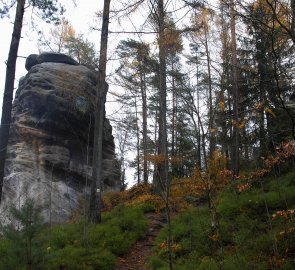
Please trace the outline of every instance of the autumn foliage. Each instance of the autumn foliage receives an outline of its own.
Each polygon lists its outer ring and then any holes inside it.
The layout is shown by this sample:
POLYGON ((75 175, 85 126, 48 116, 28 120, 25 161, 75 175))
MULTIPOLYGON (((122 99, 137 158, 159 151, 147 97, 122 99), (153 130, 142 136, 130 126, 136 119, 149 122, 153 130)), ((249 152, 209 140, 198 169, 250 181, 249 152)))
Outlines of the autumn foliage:
MULTIPOLYGON (((217 150, 214 151, 212 157, 208 162, 208 170, 204 171, 196 166, 189 177, 177 178, 172 178, 169 193, 169 204, 172 211, 177 212, 183 211, 191 208, 203 203, 208 204, 210 209, 215 203, 215 199, 222 190, 227 187, 233 188, 235 192, 242 193, 250 190, 253 184, 256 180, 266 176, 271 173, 274 168, 279 166, 294 158, 295 154, 295 141, 291 141, 283 143, 275 149, 275 154, 263 159, 263 167, 246 175, 241 174, 239 177, 233 177, 232 171, 226 168, 226 158, 217 150)), ((147 205, 154 211, 162 211, 165 207, 165 202, 161 195, 155 193, 155 187, 151 184, 140 183, 125 191, 119 192, 108 192, 104 194, 103 199, 104 209, 109 210, 119 204, 123 204, 131 206, 143 205, 147 205)), ((158 164, 164 162, 163 156, 147 156, 150 162, 158 164)), ((171 164, 177 162, 177 159, 168 160, 171 164)))
POLYGON ((275 154, 271 155, 266 158, 262 157, 263 161, 263 168, 256 171, 251 174, 251 178, 263 177, 267 175, 276 167, 280 166, 288 161, 292 160, 295 156, 295 141, 293 140, 291 141, 285 142, 278 146, 275 150, 275 154))

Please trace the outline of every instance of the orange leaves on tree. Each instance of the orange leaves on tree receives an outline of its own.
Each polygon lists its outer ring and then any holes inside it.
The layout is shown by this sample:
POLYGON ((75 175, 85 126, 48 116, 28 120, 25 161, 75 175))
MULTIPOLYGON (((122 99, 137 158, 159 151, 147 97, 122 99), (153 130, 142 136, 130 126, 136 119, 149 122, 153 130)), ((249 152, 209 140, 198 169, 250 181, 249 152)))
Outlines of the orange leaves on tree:
POLYGON ((264 103, 263 102, 259 102, 254 105, 254 109, 258 111, 262 109, 264 107, 264 103))
POLYGON ((244 129, 246 124, 246 122, 247 121, 243 120, 239 122, 239 129, 244 129))
POLYGON ((240 129, 244 129, 246 125, 247 121, 247 119, 245 119, 237 121, 233 119, 232 121, 232 125, 239 128, 240 129))
POLYGON ((290 219, 293 220, 295 216, 295 211, 294 209, 290 209, 288 210, 283 210, 277 211, 272 215, 272 219, 274 219, 282 217, 286 219, 290 219))
POLYGON ((110 210, 114 207, 119 204, 136 205, 141 204, 146 202, 150 202, 153 205, 157 206, 159 203, 160 198, 154 194, 152 185, 143 183, 141 184, 136 185, 129 189, 121 192, 107 192, 103 194, 103 200, 104 210, 110 210))
POLYGON ((268 169, 261 169, 257 170, 251 174, 251 178, 260 178, 265 176, 271 171, 268 169))
POLYGON ((244 183, 246 184, 242 184, 238 185, 238 191, 240 192, 244 192, 249 189, 250 189, 251 185, 250 183, 244 183))
POLYGON ((224 112, 225 110, 225 104, 224 100, 220 100, 218 103, 219 109, 220 107, 221 112, 224 112))
POLYGON ((126 202, 126 205, 135 206, 147 204, 149 204, 151 207, 152 205, 155 212, 159 212, 165 208, 165 205, 163 200, 161 197, 161 196, 150 193, 148 194, 144 194, 138 195, 138 196, 131 199, 126 202))
POLYGON ((265 113, 266 113, 274 117, 275 119, 276 117, 276 116, 274 112, 268 107, 265 107, 264 109, 265 113))
POLYGON ((155 164, 163 164, 165 161, 165 156, 162 154, 158 155, 147 155, 146 157, 147 161, 149 161, 155 164))
MULTIPOLYGON (((252 5, 252 10, 258 14, 264 14, 263 19, 264 25, 267 27, 266 30, 274 28, 276 31, 284 33, 285 31, 284 26, 287 30, 290 26, 290 16, 291 18, 290 10, 291 10, 288 3, 283 1, 269 0, 270 1, 260 0, 256 0, 252 5)), ((286 41, 289 37, 281 33, 279 41, 281 43, 286 41)))
POLYGON ((286 209, 288 210, 283 210, 277 211, 272 215, 272 219, 274 223, 276 222, 283 223, 284 225, 283 230, 276 233, 276 240, 280 246, 282 251, 284 252, 283 256, 284 257, 278 258, 283 260, 289 257, 293 257, 294 255, 294 249, 291 244, 290 246, 290 241, 295 238, 295 229, 294 225, 295 217, 295 210, 293 209, 286 209))
POLYGON ((215 134, 217 133, 217 129, 215 128, 211 128, 210 131, 210 133, 214 135, 215 134))
POLYGON ((266 176, 275 166, 278 166, 284 163, 288 160, 295 157, 295 141, 291 139, 291 141, 283 143, 275 149, 275 156, 271 155, 266 158, 262 157, 262 158, 264 162, 264 168, 261 169, 256 171, 251 174, 251 178, 262 177, 266 176))
POLYGON ((164 46, 173 52, 180 52, 182 49, 183 48, 181 39, 180 32, 175 29, 170 27, 165 29, 163 41, 164 42, 164 46))
POLYGON ((172 181, 169 195, 169 201, 171 206, 174 210, 179 211, 189 208, 197 202, 194 198, 207 197, 205 198, 211 197, 212 194, 220 190, 229 183, 231 172, 225 169, 226 163, 226 158, 222 155, 216 150, 215 150, 213 154, 212 159, 208 162, 209 166, 207 171, 203 171, 198 168, 194 168, 190 177, 180 178, 174 178, 172 181))
POLYGON ((183 163, 183 156, 178 155, 174 155, 172 156, 170 162, 171 160, 171 164, 175 165, 183 163))

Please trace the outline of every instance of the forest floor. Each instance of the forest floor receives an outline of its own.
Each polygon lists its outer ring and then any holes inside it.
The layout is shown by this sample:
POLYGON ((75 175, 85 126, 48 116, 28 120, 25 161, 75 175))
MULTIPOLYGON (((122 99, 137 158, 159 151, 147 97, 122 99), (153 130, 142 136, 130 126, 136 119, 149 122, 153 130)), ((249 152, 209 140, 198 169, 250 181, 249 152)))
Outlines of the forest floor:
POLYGON ((128 253, 123 256, 118 258, 116 265, 114 270, 149 270, 147 265, 148 260, 152 254, 152 250, 154 246, 154 241, 157 236, 159 232, 166 224, 166 219, 164 214, 158 213, 149 213, 145 215, 148 220, 148 230, 146 236, 142 239, 135 243, 135 244, 128 253))

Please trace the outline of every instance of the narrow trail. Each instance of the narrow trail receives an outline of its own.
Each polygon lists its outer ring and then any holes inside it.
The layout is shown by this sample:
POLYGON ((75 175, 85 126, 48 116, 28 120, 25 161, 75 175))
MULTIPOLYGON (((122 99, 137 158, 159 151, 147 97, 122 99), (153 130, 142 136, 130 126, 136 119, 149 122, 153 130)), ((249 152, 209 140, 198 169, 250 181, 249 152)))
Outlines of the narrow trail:
POLYGON ((146 263, 152 254, 152 250, 154 243, 154 241, 159 232, 166 224, 165 215, 161 214, 150 213, 145 215, 147 216, 149 227, 146 236, 142 239, 135 243, 132 249, 127 254, 123 256, 118 258, 116 265, 114 270, 149 270, 146 265, 146 263))

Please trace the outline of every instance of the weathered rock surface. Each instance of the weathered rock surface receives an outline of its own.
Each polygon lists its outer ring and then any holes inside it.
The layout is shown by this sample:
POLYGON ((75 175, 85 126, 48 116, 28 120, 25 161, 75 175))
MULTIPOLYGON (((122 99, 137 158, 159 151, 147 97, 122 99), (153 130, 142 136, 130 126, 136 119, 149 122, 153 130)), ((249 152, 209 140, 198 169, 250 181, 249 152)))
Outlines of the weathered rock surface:
MULTIPOLYGON (((13 114, 3 192, 3 199, 0 209, 0 220, 8 222, 7 210, 10 204, 22 205, 27 196, 34 198, 37 203, 43 206, 45 219, 55 222, 63 222, 70 218, 79 206, 80 202, 87 196, 91 179, 91 169, 94 119, 93 115, 96 87, 96 77, 89 69, 80 65, 61 63, 56 54, 54 62, 45 61, 37 64, 29 64, 30 68, 28 74, 20 80, 13 107, 13 114)), ((114 157, 114 144, 111 127, 107 119, 104 126, 103 156, 103 164, 105 189, 119 189, 119 182, 114 157)), ((29 61, 39 57, 32 56, 29 61)))

